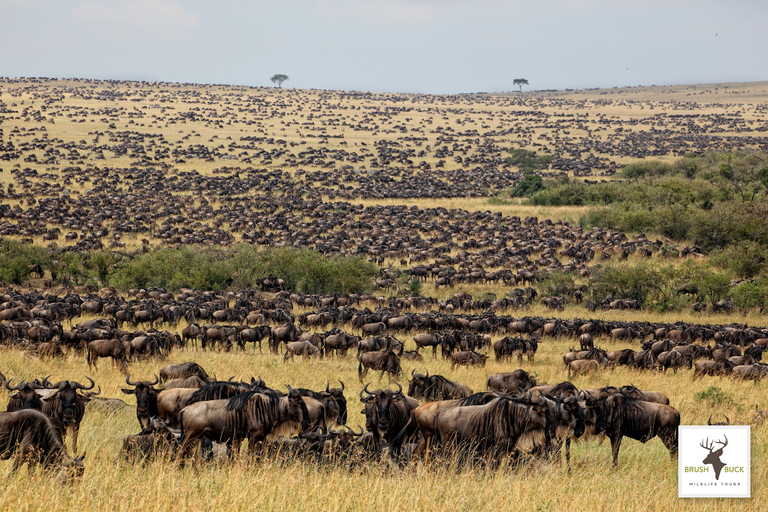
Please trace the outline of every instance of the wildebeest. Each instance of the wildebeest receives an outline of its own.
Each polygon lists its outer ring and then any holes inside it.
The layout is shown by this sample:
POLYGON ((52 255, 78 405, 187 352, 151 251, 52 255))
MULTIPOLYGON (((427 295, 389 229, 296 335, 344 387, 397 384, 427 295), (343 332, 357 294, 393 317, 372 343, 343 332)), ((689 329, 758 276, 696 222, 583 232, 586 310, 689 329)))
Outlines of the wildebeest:
POLYGON ((186 407, 180 413, 180 422, 184 437, 178 452, 179 457, 186 455, 192 446, 203 436, 217 442, 225 442, 230 450, 247 437, 249 441, 249 453, 255 453, 256 444, 262 441, 270 434, 282 434, 305 431, 309 425, 309 412, 299 392, 290 388, 287 396, 280 396, 274 393, 261 393, 257 391, 245 392, 228 399, 197 402, 186 407))
POLYGON ((402 395, 402 388, 398 383, 398 391, 384 390, 377 390, 372 393, 368 391, 368 383, 359 394, 361 402, 365 404, 363 412, 366 417, 366 429, 373 433, 377 450, 382 440, 387 443, 391 442, 403 427, 407 424, 411 411, 420 405, 416 399, 402 395))
POLYGON ((205 385, 207 383, 195 375, 187 378, 177 379, 173 379, 169 380, 163 384, 162 389, 184 388, 192 388, 197 389, 205 385))
POLYGON ((129 389, 122 388, 121 391, 126 394, 135 394, 137 406, 136 411, 138 421, 143 429, 149 428, 150 418, 158 416, 158 412, 157 399, 159 390, 153 387, 159 382, 159 378, 156 374, 154 382, 146 381, 141 381, 131 382, 129 374, 124 382, 133 388, 129 389))
POLYGON ((328 381, 325 390, 318 392, 306 389, 298 389, 299 393, 303 396, 311 397, 321 402, 325 409, 325 413, 328 427, 331 428, 335 426, 339 427, 345 425, 347 420, 347 401, 343 394, 345 387, 343 382, 339 381, 342 387, 340 388, 330 388, 328 381))
POLYGON ((308 341, 295 341, 286 343, 285 344, 285 349, 284 360, 293 359, 293 355, 300 355, 307 359, 312 356, 322 358, 323 356, 323 350, 315 346, 308 341))
POLYGON ((84 471, 83 462, 84 455, 79 456, 72 459, 67 454, 58 430, 49 417, 39 411, 31 409, 26 409, 13 412, 0 412, 0 459, 6 460, 13 457, 12 471, 16 471, 24 462, 28 462, 31 467, 40 463, 46 470, 59 470, 63 481, 82 476, 84 471))
POLYGON ((485 366, 487 356, 484 354, 479 354, 473 351, 460 351, 451 355, 451 366, 453 370, 456 365, 467 366, 485 366))
POLYGON ((674 350, 668 350, 670 351, 663 352, 659 354, 656 360, 660 369, 666 372, 667 369, 672 368, 676 374, 679 367, 687 366, 691 370, 693 362, 689 357, 684 356, 681 352, 674 350))
MULTIPOLYGON (((89 388, 75 381, 64 380, 45 387, 55 390, 48 397, 44 398, 42 412, 51 418, 55 426, 62 430, 62 443, 67 435, 71 433, 72 439, 72 452, 77 454, 77 440, 80 424, 84 415, 86 402, 91 399, 77 392, 80 390, 86 391, 94 388, 95 384, 91 378, 86 377, 91 383, 89 388)), ((45 379, 43 385, 48 384, 45 379)))
POLYGON ((327 335, 324 342, 326 353, 328 355, 332 354, 344 357, 350 348, 355 347, 361 339, 359 336, 354 336, 345 332, 338 332, 336 333, 327 335))
POLYGON ((192 362, 185 362, 187 363, 169 364, 160 369, 159 376, 161 383, 173 379, 177 379, 190 377, 194 375, 206 382, 210 382, 212 380, 207 373, 199 364, 192 362))
POLYGON ((190 398, 198 389, 194 388, 174 388, 163 390, 158 394, 157 399, 158 414, 159 418, 166 422, 171 426, 178 426, 178 413, 187 405, 190 398))
POLYGON ((117 339, 98 339, 87 343, 87 364, 97 371, 97 358, 112 358, 113 366, 118 365, 125 369, 129 355, 121 341, 117 339))
POLYGON ((381 371, 380 379, 386 373, 395 378, 399 377, 402 372, 399 356, 391 350, 386 350, 382 351, 366 352, 358 356, 359 365, 358 366, 358 375, 361 383, 369 369, 381 371))
POLYGON ((170 456, 175 453, 179 445, 178 437, 179 433, 170 428, 167 423, 154 416, 147 426, 138 435, 129 435, 124 438, 119 457, 133 461, 137 461, 148 462, 160 456, 170 456))
POLYGON ((254 348, 257 342, 258 343, 260 355, 262 352, 262 341, 264 338, 268 338, 271 332, 271 328, 267 325, 264 325, 251 328, 242 329, 238 334, 239 344, 244 351, 247 343, 250 342, 254 343, 254 348))
POLYGON ((673 458, 677 455, 678 443, 677 432, 680 421, 680 413, 674 408, 667 405, 637 400, 624 393, 616 393, 606 397, 602 398, 595 402, 598 408, 597 433, 604 432, 611 442, 614 465, 618 465, 618 455, 623 437, 629 437, 644 443, 657 436, 661 439, 673 458))
POLYGON ((596 372, 599 368, 599 364, 598 361, 591 359, 581 359, 572 361, 568 365, 568 378, 571 378, 571 376, 581 375, 585 375, 596 372))
POLYGON ((512 453, 516 449, 522 452, 531 452, 535 446, 544 446, 547 442, 547 419, 548 409, 542 405, 521 399, 502 396, 482 405, 451 408, 440 412, 436 419, 436 430, 438 439, 446 446, 456 445, 463 450, 474 450, 495 458, 512 453))
POLYGON ((281 342, 286 343, 294 341, 297 341, 302 329, 291 323, 286 324, 272 327, 269 336, 269 345, 272 352, 277 353, 281 342))
POLYGON ((424 374, 415 374, 413 370, 411 373, 411 379, 409 383, 408 396, 418 399, 422 399, 426 401, 432 401, 465 398, 472 394, 472 390, 465 385, 455 381, 451 381, 440 375, 429 375, 428 371, 424 374))
POLYGON ((526 391, 537 385, 535 377, 530 375, 525 370, 519 369, 512 372, 495 373, 489 376, 487 380, 487 388, 495 390, 503 393, 516 394, 522 391, 526 391))
POLYGON ((414 336, 414 342, 416 343, 417 353, 422 347, 431 346, 433 349, 433 357, 437 358, 436 357, 437 347, 439 346, 440 342, 438 334, 434 333, 422 333, 414 336))
POLYGON ((40 396, 35 390, 46 388, 42 384, 35 382, 28 383, 23 381, 16 386, 10 386, 12 378, 5 382, 6 389, 15 392, 10 396, 6 411, 13 412, 18 410, 27 409, 42 410, 42 401, 40 396))

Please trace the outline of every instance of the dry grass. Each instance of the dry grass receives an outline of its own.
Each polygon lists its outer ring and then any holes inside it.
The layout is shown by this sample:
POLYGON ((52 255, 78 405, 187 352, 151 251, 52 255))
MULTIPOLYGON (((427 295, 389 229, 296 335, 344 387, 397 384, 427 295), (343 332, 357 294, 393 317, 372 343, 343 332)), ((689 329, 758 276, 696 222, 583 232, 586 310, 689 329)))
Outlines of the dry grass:
MULTIPOLYGON (((319 467, 303 462, 251 461, 244 459, 231 463, 180 469, 171 463, 160 461, 144 466, 116 461, 122 437, 138 430, 133 408, 110 414, 93 407, 86 412, 79 444, 87 451, 86 474, 80 483, 62 490, 56 482, 42 475, 28 476, 25 470, 9 476, 10 462, 0 462, 0 479, 4 473, 10 477, 0 497, 1 509, 94 510, 188 509, 193 510, 256 509, 285 510, 433 510, 436 506, 448 510, 504 510, 512 506, 528 510, 560 510, 572 508, 574 503, 589 503, 589 509, 610 510, 730 510, 735 503, 728 500, 677 500, 676 467, 658 438, 644 445, 628 439, 623 442, 618 470, 610 467, 610 444, 582 443, 573 448, 571 474, 555 463, 534 467, 489 469, 412 466, 399 471, 380 464, 353 470, 341 467, 319 467)), ((689 372, 663 374, 619 369, 592 376, 573 378, 580 389, 632 383, 641 388, 664 391, 681 414, 682 424, 705 424, 709 415, 728 414, 733 424, 749 423, 754 407, 767 405, 762 385, 710 377, 694 381, 689 372), (695 394, 710 386, 719 387, 728 400, 717 404, 694 399, 695 394)), ((351 425, 360 425, 363 420, 354 358, 282 362, 282 356, 256 354, 250 346, 247 353, 196 352, 191 349, 174 352, 167 362, 197 361, 218 378, 261 376, 271 386, 323 387, 326 380, 342 379, 347 385, 351 425)), ((52 379, 93 377, 101 387, 103 396, 123 398, 134 404, 132 397, 121 394, 125 376, 103 362, 99 371, 89 373, 83 357, 71 355, 60 361, 45 362, 30 358, 17 351, 0 352, 4 374, 21 379, 53 374, 52 379)), ((404 374, 425 369, 466 383, 476 390, 485 389, 485 380, 491 373, 516 369, 518 363, 489 361, 486 368, 450 368, 450 364, 426 353, 423 364, 404 363, 404 374)), ((556 383, 566 379, 561 357, 574 340, 543 340, 534 365, 524 361, 522 368, 536 372, 540 382, 556 383)), ((752 499, 737 502, 751 510, 763 509, 766 504, 765 484, 768 468, 758 462, 768 455, 765 425, 753 429, 752 499)), ((166 362, 148 361, 131 365, 132 378, 149 378, 166 362)), ((626 345, 600 338, 595 343, 609 350, 626 345)), ((395 387, 385 379, 369 374, 373 386, 395 387)), ((0 399, 8 399, 5 390, 0 399)))

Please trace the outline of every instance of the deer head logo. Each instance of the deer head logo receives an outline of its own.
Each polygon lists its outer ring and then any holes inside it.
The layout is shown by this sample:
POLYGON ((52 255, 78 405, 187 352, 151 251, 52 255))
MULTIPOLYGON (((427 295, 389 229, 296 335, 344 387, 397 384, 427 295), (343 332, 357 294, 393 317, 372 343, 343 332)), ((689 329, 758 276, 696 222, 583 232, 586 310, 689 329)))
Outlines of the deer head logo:
POLYGON ((710 444, 708 437, 705 442, 700 443, 700 447, 707 449, 710 453, 702 462, 705 464, 711 464, 715 472, 716 480, 719 480, 719 478, 722 468, 728 465, 720 460, 723 453, 723 450, 728 443, 728 439, 724 435, 724 441, 717 441, 713 440, 710 444), (721 448, 717 450, 714 450, 715 443, 722 444, 721 448))

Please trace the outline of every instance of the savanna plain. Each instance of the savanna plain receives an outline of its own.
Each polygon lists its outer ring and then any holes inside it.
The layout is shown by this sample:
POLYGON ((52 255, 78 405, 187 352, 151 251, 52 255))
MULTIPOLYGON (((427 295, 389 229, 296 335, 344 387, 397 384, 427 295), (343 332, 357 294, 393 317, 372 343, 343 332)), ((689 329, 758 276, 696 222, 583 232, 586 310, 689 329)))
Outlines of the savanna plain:
MULTIPOLYGON (((139 306, 140 290, 206 291, 223 309, 235 307, 245 288, 270 301, 277 292, 257 285, 271 273, 302 297, 355 296, 357 309, 391 307, 399 314, 427 315, 452 309, 455 315, 541 317, 549 322, 594 320, 671 326, 682 323, 739 329, 766 329, 766 289, 758 221, 739 238, 707 236, 726 224, 728 205, 735 204, 759 218, 766 201, 760 171, 768 166, 768 82, 445 96, 365 93, 210 85, 80 80, 4 79, 0 81, 0 224, 5 310, 24 293, 139 306), (629 215, 631 200, 620 203, 615 187, 624 185, 666 191, 642 204, 643 213, 682 211, 683 227, 629 215), (288 249, 313 251, 308 259, 356 261, 341 277, 307 262, 285 271, 267 255, 288 249), (441 287, 430 273, 420 280, 419 266, 468 273, 480 266, 482 278, 456 277, 441 287), (556 204, 550 194, 579 185, 604 199, 556 204), (513 308, 489 305, 498 299, 519 297, 513 290, 536 289, 536 298, 513 308), (593 255, 574 262, 567 248, 591 240, 593 255), (713 191, 704 198, 685 188, 696 179, 709 180, 713 191), (512 238, 519 226, 555 244, 512 238), (702 233, 698 216, 718 217, 722 223, 702 233), (640 301, 639 308, 600 307, 617 299, 640 301), (478 304, 471 309, 449 302, 458 295, 478 304), (755 256, 740 267, 730 250, 755 256), (548 308, 542 297, 563 297, 561 307, 548 308), (522 253, 504 252, 518 242, 529 247, 522 253), (531 268, 537 279, 523 282, 517 278, 531 268), (538 197, 520 188, 521 183, 534 183, 538 197)), ((281 456, 249 457, 245 448, 236 459, 178 465, 172 455, 143 464, 118 457, 124 436, 139 432, 134 396, 122 394, 126 378, 151 380, 165 364, 194 361, 221 380, 260 377, 271 387, 320 389, 344 381, 351 428, 365 427, 361 389, 407 387, 411 372, 439 374, 483 392, 489 375, 523 368, 544 385, 569 380, 562 356, 579 343, 575 337, 542 335, 534 360, 496 359, 490 346, 485 367, 459 366, 423 347, 420 361, 402 359, 402 376, 391 378, 372 371, 360 382, 355 349, 344 357, 292 358, 253 347, 205 350, 198 346, 174 347, 158 356, 132 358, 124 369, 103 358, 91 369, 83 351, 65 347, 60 355, 45 358, 28 334, 5 335, 0 352, 0 372, 14 384, 51 375, 51 381, 92 378, 102 391, 86 408, 77 449, 86 455, 84 477, 65 486, 44 471, 11 471, 11 461, 0 461, 0 509, 12 510, 375 510, 701 510, 764 509, 768 503, 768 432, 758 413, 768 407, 764 381, 710 375, 694 378, 692 369, 665 370, 602 366, 596 373, 570 378, 578 389, 631 385, 667 394, 683 425, 707 424, 708 418, 752 425, 752 495, 751 499, 677 499, 677 464, 657 437, 644 444, 625 438, 616 468, 608 440, 574 443, 569 471, 564 461, 532 459, 522 464, 456 466, 453 459, 392 464, 385 454, 361 465, 281 456), (104 397, 125 399, 126 407, 104 407, 104 397)), ((599 333, 593 344, 607 351, 639 347, 651 334, 625 340, 599 333)), ((60 320, 63 330, 114 313, 85 313, 60 320)), ((152 328, 178 334, 193 321, 183 317, 177 322, 156 321, 152 328)), ((411 352, 419 329, 391 332, 411 352)), ((299 317, 321 309, 293 300, 290 314, 299 317)), ((488 333, 492 343, 512 334, 496 328, 488 333)), ((349 322, 335 325, 352 335, 365 335, 349 322)), ((306 326, 308 331, 326 333, 327 326, 306 326)), ((129 323, 134 332, 149 326, 129 323)))

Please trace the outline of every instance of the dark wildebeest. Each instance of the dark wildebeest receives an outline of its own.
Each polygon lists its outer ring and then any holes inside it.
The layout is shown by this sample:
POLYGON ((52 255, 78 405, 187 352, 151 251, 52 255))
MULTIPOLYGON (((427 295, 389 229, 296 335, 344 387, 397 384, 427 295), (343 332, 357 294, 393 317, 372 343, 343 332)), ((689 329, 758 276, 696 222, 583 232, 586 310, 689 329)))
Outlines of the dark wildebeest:
POLYGON ((326 352, 329 356, 332 352, 335 355, 346 356, 349 348, 356 347, 361 339, 359 336, 354 336, 345 332, 340 332, 326 336, 324 343, 326 352))
POLYGON ((72 478, 81 477, 84 471, 82 462, 84 455, 71 459, 67 454, 60 436, 60 432, 49 417, 36 410, 28 409, 12 412, 0 412, 0 459, 6 460, 13 457, 12 471, 16 471, 24 462, 28 462, 30 469, 37 464, 41 464, 47 471, 59 470, 61 479, 65 482, 72 478))
POLYGON ((309 426, 309 414, 305 403, 298 391, 289 388, 288 396, 280 396, 274 392, 264 393, 257 391, 245 392, 228 399, 197 402, 186 407, 179 414, 184 438, 178 452, 178 457, 183 457, 203 435, 216 442, 226 443, 230 451, 247 437, 249 441, 249 453, 255 453, 256 444, 261 442, 269 435, 281 435, 304 432, 309 426))
POLYGON ((212 380, 207 373, 199 364, 192 362, 185 362, 187 363, 171 364, 167 365, 160 369, 159 376, 161 382, 165 382, 172 379, 188 378, 186 377, 196 376, 206 382, 210 382, 212 380))
POLYGON ((130 374, 126 378, 126 383, 134 388, 128 389, 122 388, 121 391, 126 394, 131 394, 135 395, 137 404, 136 414, 141 427, 144 429, 148 428, 150 423, 150 418, 158 416, 157 396, 160 390, 154 388, 153 386, 159 383, 159 379, 156 374, 154 382, 144 381, 130 382, 130 374))
POLYGON ((422 333, 414 336, 414 341, 416 344, 417 352, 423 347, 427 347, 431 346, 433 349, 433 357, 436 358, 437 347, 440 345, 440 340, 438 335, 434 333, 422 333))
POLYGON ((712 418, 712 414, 708 419, 707 425, 710 426, 714 425, 717 426, 726 426, 730 425, 730 421, 728 417, 724 415, 724 416, 726 420, 725 422, 719 422, 713 423, 711 422, 712 418))
POLYGON ((187 378, 179 379, 173 379, 169 380, 163 384, 162 389, 186 388, 192 388, 197 389, 205 385, 207 383, 195 375, 187 378))
POLYGON ((40 395, 35 391, 39 389, 45 389, 45 386, 36 382, 27 383, 23 380, 19 385, 11 387, 10 383, 14 379, 10 378, 5 384, 6 389, 16 392, 10 396, 7 408, 7 412, 12 412, 24 409, 32 409, 42 411, 42 401, 40 395))
POLYGON ((62 443, 68 434, 72 435, 72 452, 77 454, 77 439, 81 422, 84 415, 86 404, 91 397, 80 394, 78 390, 88 391, 94 388, 95 384, 91 377, 86 377, 92 385, 86 387, 75 381, 62 380, 50 386, 45 379, 43 383, 49 389, 54 391, 44 398, 42 412, 51 418, 52 422, 62 431, 62 443))
POLYGON ((321 391, 317 392, 303 388, 297 389, 302 396, 310 397, 315 399, 322 403, 325 409, 327 424, 328 428, 339 427, 346 424, 347 418, 347 402, 343 392, 345 388, 344 383, 340 381, 342 388, 329 388, 329 382, 327 382, 325 391, 321 391))
POLYGON ((451 355, 451 368, 454 369, 456 365, 467 366, 485 366, 487 356, 484 354, 479 354, 473 351, 460 351, 451 355))
POLYGON ((579 391, 575 385, 568 381, 565 381, 556 385, 541 385, 532 387, 530 390, 534 397, 541 394, 564 397, 578 395, 579 391))
POLYGON ((438 375, 430 376, 427 370, 426 375, 420 374, 415 374, 413 370, 411 373, 411 379, 409 383, 408 396, 426 401, 435 401, 453 399, 466 398, 472 394, 472 390, 464 384, 449 380, 442 376, 438 375))
POLYGON ((513 394, 517 394, 523 391, 527 391, 536 385, 536 379, 524 370, 520 369, 511 372, 499 373, 495 373, 489 376, 487 380, 487 387, 502 393, 513 394))
POLYGON ((155 417, 152 417, 149 424, 139 435, 129 435, 124 438, 119 457, 136 462, 141 461, 145 463, 162 456, 170 456, 175 453, 179 445, 177 433, 169 427, 167 423, 155 417))
POLYGON ((422 435, 412 454, 414 457, 424 452, 428 460, 429 451, 436 428, 436 417, 442 410, 469 405, 481 405, 498 397, 496 393, 489 392, 487 393, 477 393, 465 398, 429 402, 412 410, 407 424, 401 430, 389 445, 390 453, 395 460, 400 457, 402 447, 406 440, 412 438, 417 431, 422 435))
POLYGON ((635 351, 631 349, 622 349, 620 350, 612 351, 607 353, 606 356, 608 360, 608 364, 612 367, 619 365, 619 366, 623 365, 628 366, 632 365, 634 361, 635 351))
POLYGON ((579 336, 579 340, 580 346, 582 351, 588 350, 594 348, 593 339, 592 335, 589 333, 584 333, 579 336))
POLYGON ((436 417, 436 432, 438 440, 446 446, 453 444, 464 450, 471 450, 490 455, 493 459, 511 453, 516 449, 521 452, 531 452, 536 446, 544 446, 549 442, 547 418, 548 408, 537 403, 512 397, 502 396, 483 405, 456 407, 441 411, 436 417))
POLYGON ((623 437, 628 437, 644 443, 657 436, 661 439, 673 459, 677 455, 678 443, 677 433, 680 422, 680 414, 676 409, 670 406, 658 403, 641 401, 623 393, 616 393, 595 401, 598 408, 597 433, 604 432, 611 442, 614 465, 618 465, 618 455, 623 437))
POLYGON ((398 378, 402 372, 399 356, 391 350, 385 350, 383 351, 365 352, 358 356, 359 363, 358 368, 358 375, 361 383, 369 370, 381 371, 380 380, 386 372, 392 377, 398 378))
POLYGON ((271 330, 270 326, 265 325, 242 329, 238 334, 238 338, 240 347, 245 350, 247 342, 251 342, 254 343, 254 347, 258 343, 260 355, 262 352, 262 340, 269 337, 271 330))
POLYGON ((672 368, 675 374, 679 368, 686 366, 691 370, 693 362, 689 357, 684 356, 681 352, 674 350, 670 350, 665 352, 661 352, 657 357, 656 362, 658 363, 659 369, 665 372, 670 368, 672 368))
POLYGON ((269 345, 272 352, 277 354, 278 348, 281 342, 286 343, 294 341, 297 341, 301 333, 301 329, 292 323, 272 327, 269 336, 269 345))
POLYGON ((98 339, 87 343, 87 362, 90 367, 97 371, 97 358, 112 358, 113 366, 118 365, 124 368, 127 363, 127 359, 128 355, 124 346, 120 340, 116 339, 98 339))
POLYGON ((308 341, 295 341, 291 342, 285 343, 285 348, 284 361, 288 359, 293 359, 293 355, 300 355, 307 359, 312 356, 317 357, 322 359, 323 355, 323 350, 317 347, 308 341))
MULTIPOLYGON (((586 431, 584 412, 576 396, 563 397, 546 395, 540 395, 531 401, 546 406, 548 410, 548 437, 552 442, 550 453, 560 455, 564 444, 569 445, 571 440, 579 439, 586 431)), ((566 466, 570 469, 570 450, 566 449, 566 466)))
POLYGON ((410 412, 419 405, 416 399, 402 395, 402 388, 398 383, 398 391, 384 390, 377 390, 372 393, 368 391, 368 383, 359 394, 361 402, 365 405, 363 412, 366 418, 366 429, 373 434, 375 444, 378 450, 382 440, 389 444, 407 423, 410 416, 410 412), (364 398, 363 393, 367 394, 364 398))

